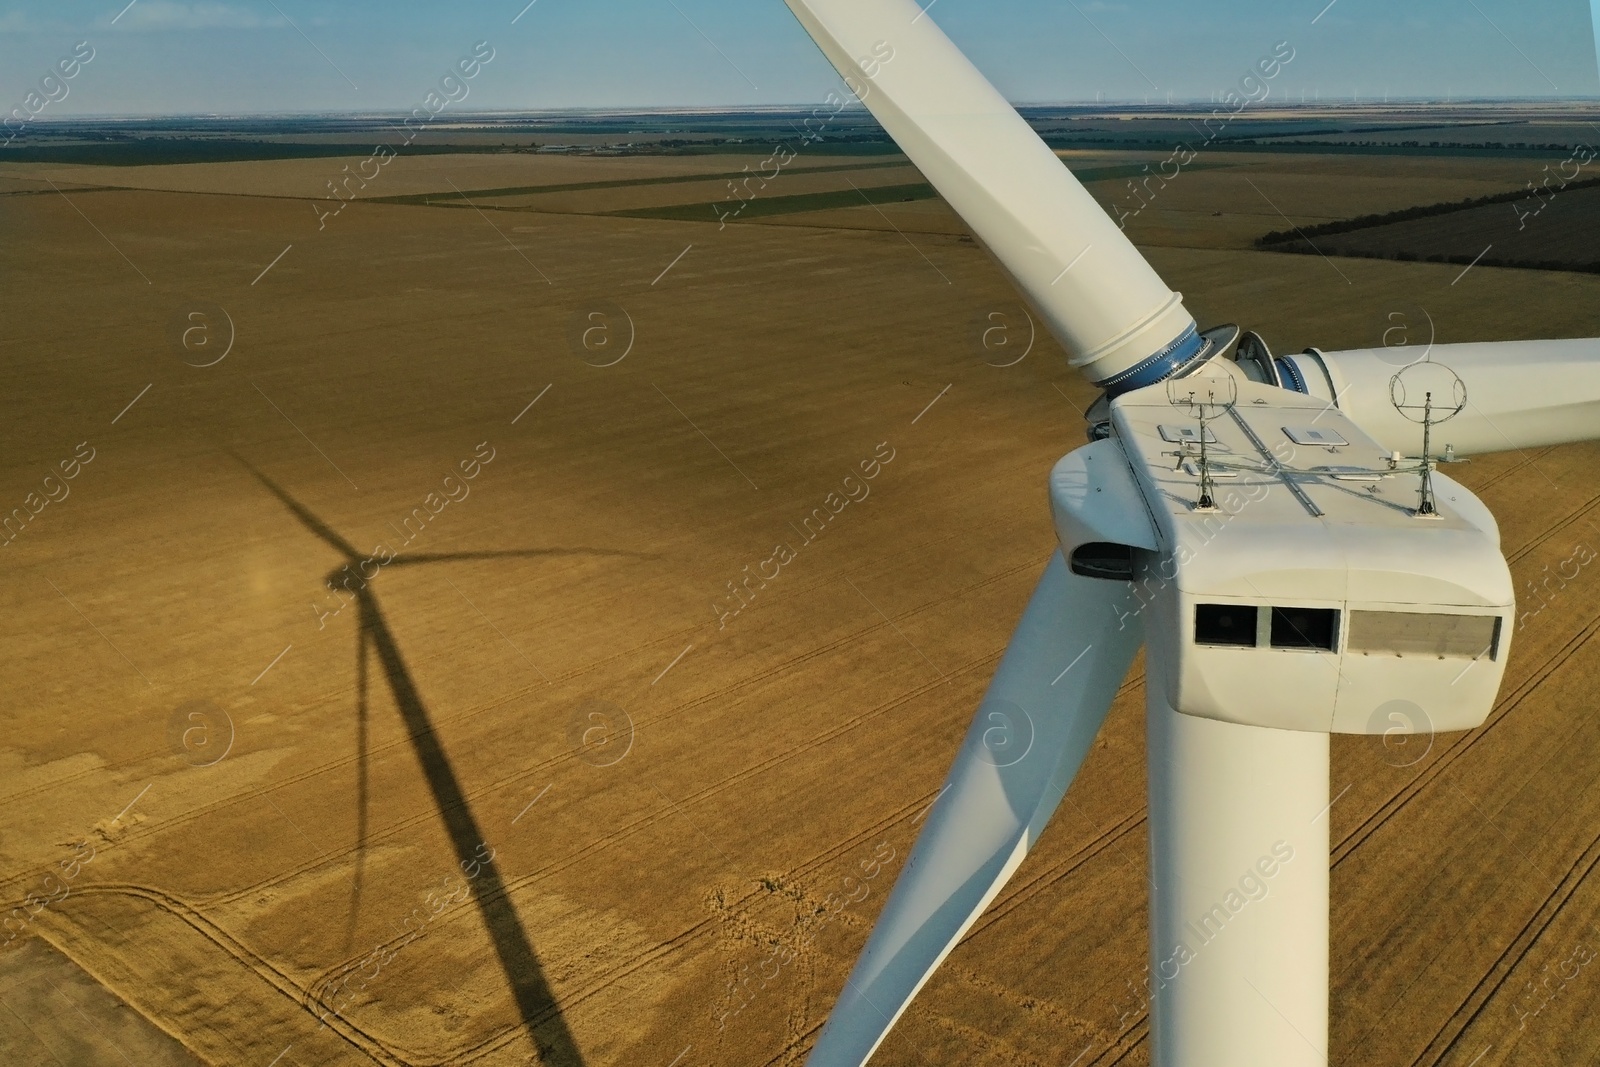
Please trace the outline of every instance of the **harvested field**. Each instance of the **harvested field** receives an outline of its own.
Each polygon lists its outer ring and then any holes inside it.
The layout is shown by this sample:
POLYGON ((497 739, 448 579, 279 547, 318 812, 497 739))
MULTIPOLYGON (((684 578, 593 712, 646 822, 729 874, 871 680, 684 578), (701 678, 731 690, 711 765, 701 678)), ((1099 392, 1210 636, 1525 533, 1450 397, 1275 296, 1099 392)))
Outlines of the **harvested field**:
MULTIPOLYGON (((35 189, 48 176, 67 194, 0 196, 0 265, 15 310, 0 341, 0 494, 22 507, 64 459, 79 458, 69 495, 40 507, 0 555, 7 728, 0 746, 0 897, 27 916, 0 954, 1 1060, 50 1063, 30 1041, 82 1063, 325 1064, 779 1065, 801 1060, 854 961, 1054 541, 1043 491, 1050 464, 1083 441, 1082 409, 1094 398, 1044 333, 1021 363, 997 368, 982 343, 991 312, 1020 313, 1014 290, 938 199, 797 211, 742 225, 543 209, 521 213, 370 201, 319 226, 310 211, 327 159, 165 168, 4 166, 0 188, 35 189), (820 920, 819 903, 880 846, 894 854, 861 901, 820 920), (801 525, 869 457, 881 462, 867 494, 808 537, 801 525), (767 585, 742 584, 781 542, 797 554, 767 585), (75 1045, 54 1044, 68 1001, 88 1013, 75 1045), (67 1003, 38 992, 70 972, 67 1003), (612 349, 576 341, 598 324, 612 349), (772 974, 775 947, 797 955, 772 974)), ((1600 543, 1600 443, 1479 458, 1451 472, 1493 508, 1525 606, 1499 706, 1482 730, 1437 737, 1421 760, 1398 768, 1366 739, 1335 739, 1333 830, 1333 1062, 1398 1067, 1567 1067, 1600 1059, 1600 977, 1572 962, 1600 943, 1600 737, 1591 703, 1600 668, 1600 577, 1591 563, 1558 589, 1547 576, 1600 543)), ((1023 869, 917 999, 875 1064, 1148 1064, 1147 1017, 1128 997, 1145 964, 1143 672, 1136 666, 1067 801, 1023 869)), ((1272 254, 1238 247, 1237 215, 1272 228, 1247 176, 1293 217, 1332 217, 1518 187, 1505 161, 1384 164, 1252 156, 1248 165, 1182 175, 1130 229, 1199 319, 1250 325, 1281 350, 1377 345, 1397 312, 1427 308, 1443 341, 1600 334, 1600 277, 1456 266, 1272 254)), ((746 158, 603 159, 477 156, 397 158, 385 196, 566 197, 630 211, 624 196, 721 184, 746 158)), ((865 171, 900 186, 903 166, 865 171)))

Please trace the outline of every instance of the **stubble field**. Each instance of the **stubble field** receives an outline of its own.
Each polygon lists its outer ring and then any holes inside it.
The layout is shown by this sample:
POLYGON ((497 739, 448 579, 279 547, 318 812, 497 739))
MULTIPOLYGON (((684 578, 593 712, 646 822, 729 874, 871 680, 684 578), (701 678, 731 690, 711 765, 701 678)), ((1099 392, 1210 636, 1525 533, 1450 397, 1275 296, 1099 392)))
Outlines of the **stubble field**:
MULTIPOLYGON (((352 159, 138 168, 11 165, 1 183, 0 256, 9 314, 0 342, 0 499, 29 517, 0 555, 6 736, 0 743, 0 888, 16 937, 0 950, 0 1045, 14 1063, 749 1065, 799 1062, 809 1048, 912 842, 1053 541, 1043 489, 1050 464, 1083 441, 1081 410, 1094 397, 1028 320, 1003 276, 937 199, 785 213, 730 223, 602 214, 707 202, 721 180, 475 197, 473 192, 714 175, 760 166, 761 154, 665 159, 398 157, 368 196, 469 195, 474 205, 356 202, 320 226, 310 204, 352 159), (832 494, 848 500, 817 534, 802 522, 832 494)), ((1500 703, 1486 727, 1398 755, 1367 739, 1336 738, 1333 774, 1333 1062, 1384 1066, 1600 1063, 1600 980, 1587 965, 1600 945, 1600 730, 1591 709, 1600 662, 1596 445, 1479 458, 1453 470, 1498 516, 1524 611, 1500 703)), ((1128 227, 1204 325, 1235 320, 1287 351, 1376 345, 1398 324, 1444 341, 1600 334, 1600 277, 1254 252, 1248 242, 1271 228, 1520 188, 1536 163, 1253 155, 1175 178, 1128 227)), ((893 1064, 1146 1064, 1143 680, 1136 666, 1078 780, 1033 856, 915 1003, 874 1062, 893 1064)), ((914 171, 823 155, 798 161, 756 199, 916 181, 914 171)), ((1091 187, 1109 205, 1130 194, 1116 178, 1091 187)), ((1139 165, 1162 156, 1133 153, 1090 165, 1139 165)))

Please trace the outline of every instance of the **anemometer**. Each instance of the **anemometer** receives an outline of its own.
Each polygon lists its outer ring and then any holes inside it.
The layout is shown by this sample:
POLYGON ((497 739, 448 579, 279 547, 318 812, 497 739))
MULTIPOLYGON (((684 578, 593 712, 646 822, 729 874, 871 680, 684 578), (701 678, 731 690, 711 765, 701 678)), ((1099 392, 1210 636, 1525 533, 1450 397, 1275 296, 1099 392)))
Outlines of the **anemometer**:
POLYGON ((1189 379, 1169 379, 1165 382, 1168 402, 1175 407, 1189 410, 1198 422, 1191 439, 1186 433, 1178 451, 1167 453, 1178 456, 1179 469, 1191 458, 1195 460, 1199 479, 1199 497, 1195 507, 1201 511, 1215 511, 1214 480, 1207 444, 1216 442, 1215 434, 1208 427, 1208 423, 1233 410, 1237 402, 1237 382, 1230 375, 1218 378, 1189 379))
MULTIPOLYGON (((1431 451, 1431 428, 1452 419, 1467 406, 1467 388, 1455 371, 1440 363, 1426 360, 1408 366, 1390 378, 1390 398, 1395 410, 1410 421, 1421 425, 1423 429, 1422 454, 1418 471, 1420 475, 1419 500, 1415 515, 1424 518, 1438 518, 1432 474, 1435 461, 1431 451)), ((1453 448, 1447 446, 1446 456, 1453 460, 1453 448)), ((1401 470, 1392 458, 1391 469, 1401 470)))

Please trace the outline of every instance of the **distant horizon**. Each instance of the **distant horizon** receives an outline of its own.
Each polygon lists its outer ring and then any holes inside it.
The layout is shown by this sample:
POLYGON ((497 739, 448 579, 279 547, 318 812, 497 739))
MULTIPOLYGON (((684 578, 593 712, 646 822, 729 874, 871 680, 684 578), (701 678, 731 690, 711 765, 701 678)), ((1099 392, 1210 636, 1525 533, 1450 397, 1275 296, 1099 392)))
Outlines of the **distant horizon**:
MULTIPOLYGON (((1483 107, 1502 108, 1555 107, 1600 113, 1600 98, 1589 96, 1489 96, 1446 99, 1422 96, 1369 99, 1291 100, 1253 104, 1239 115, 1260 115, 1271 111, 1364 108, 1433 108, 1483 107)), ((608 105, 461 111, 435 124, 434 129, 448 129, 483 119, 577 115, 730 115, 801 111, 817 107, 822 101, 798 101, 790 103, 715 105, 608 105)), ((62 127, 96 121, 158 122, 168 120, 287 119, 354 119, 402 117, 410 113, 406 108, 364 110, 329 110, 132 113, 87 113, 56 117, 41 116, 31 125, 62 127)), ((1176 108, 1205 110, 1216 102, 1196 97, 1157 102, 1126 99, 1096 101, 1072 100, 1012 100, 1014 109, 1056 108, 1089 111, 1154 111, 1176 108)), ((868 109, 853 101, 849 109, 866 117, 868 109)))
MULTIPOLYGON (((752 4, 723 0, 615 0, 601 8, 565 0, 488 0, 463 8, 351 0, 335 7, 297 0, 59 0, 53 5, 0 0, 0 114, 19 108, 75 42, 87 42, 96 56, 40 118, 349 113, 401 112, 416 107, 477 41, 493 54, 461 103, 497 111, 544 110, 796 106, 839 89, 839 78, 780 1, 752 4)), ((1263 58, 1281 45, 1286 58, 1272 85, 1275 95, 1361 101, 1572 99, 1600 97, 1600 0, 1418 0, 1386 6, 1371 0, 1213 0, 1202 6, 1171 0, 1084 0, 1063 5, 1039 0, 922 0, 940 26, 1009 99, 1064 106, 1095 101, 1205 101, 1240 85, 1263 58)))

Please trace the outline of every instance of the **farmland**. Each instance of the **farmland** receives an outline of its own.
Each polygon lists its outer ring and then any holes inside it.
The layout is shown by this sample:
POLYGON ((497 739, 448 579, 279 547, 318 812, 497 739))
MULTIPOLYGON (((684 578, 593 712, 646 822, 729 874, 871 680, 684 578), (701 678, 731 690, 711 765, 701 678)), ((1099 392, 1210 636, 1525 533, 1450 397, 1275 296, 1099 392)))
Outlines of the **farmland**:
MULTIPOLYGON (((1051 463, 1084 441, 1083 410, 1096 396, 1041 329, 1020 362, 995 358, 992 314, 1023 340, 1025 312, 1003 274, 902 157, 811 144, 760 187, 733 176, 772 171, 776 131, 740 115, 699 133, 723 142, 702 154, 445 151, 397 156, 344 199, 328 192, 370 154, 134 165, 53 159, 0 163, 0 261, 11 310, 0 343, 0 495, 19 507, 86 444, 68 494, 37 510, 0 556, 7 728, 0 750, 0 896, 28 919, 0 952, 0 1046, 8 1062, 203 1064, 788 1064, 802 1061, 883 903, 1054 541, 1043 491, 1051 463), (802 521, 866 461, 878 472, 814 537, 802 521), (822 905, 865 861, 881 870, 846 907, 822 905), (763 585, 743 585, 782 545, 793 556, 763 585)), ((1477 457, 1452 472, 1495 512, 1524 610, 1498 706, 1480 731, 1437 736, 1404 762, 1370 738, 1334 738, 1333 1061, 1388 1067, 1563 1067, 1600 1061, 1600 977, 1576 962, 1600 945, 1597 570, 1600 443, 1477 457)), ((1169 115, 1122 140, 1060 149, 1204 325, 1238 321, 1283 351, 1367 347, 1426 312, 1442 341, 1600 335, 1600 275, 1356 256, 1359 242, 1455 256, 1477 211, 1516 218, 1504 203, 1315 240, 1329 258, 1256 249, 1262 233, 1516 191, 1571 148, 1382 153, 1219 145, 1158 185, 1169 115)), ((1033 854, 909 1010, 874 1063, 1146 1065, 1146 854, 1143 672, 1136 663, 1078 780, 1033 854)), ((1575 257, 1594 244, 1595 190, 1568 189, 1526 227, 1527 240, 1575 257)))

